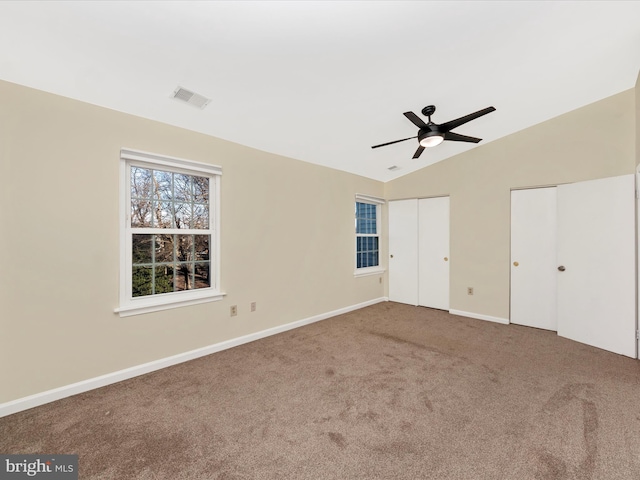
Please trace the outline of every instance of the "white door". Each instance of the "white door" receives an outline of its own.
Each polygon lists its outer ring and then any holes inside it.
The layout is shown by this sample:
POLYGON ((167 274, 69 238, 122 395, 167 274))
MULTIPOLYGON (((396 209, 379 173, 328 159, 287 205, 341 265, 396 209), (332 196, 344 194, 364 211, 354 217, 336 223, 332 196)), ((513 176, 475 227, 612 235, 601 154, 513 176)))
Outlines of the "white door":
POLYGON ((511 191, 511 272, 510 323, 557 331, 557 265, 556 261, 557 223, 556 187, 519 190, 511 191))
POLYGON ((388 205, 389 221, 389 300, 418 306, 418 203, 417 199, 390 201, 388 205))
POLYGON ((635 271, 635 180, 633 174, 622 176, 558 186, 558 334, 564 337, 627 356, 636 358, 635 271))
POLYGON ((419 305, 438 309, 449 310, 449 197, 419 199, 418 204, 418 251, 419 305))

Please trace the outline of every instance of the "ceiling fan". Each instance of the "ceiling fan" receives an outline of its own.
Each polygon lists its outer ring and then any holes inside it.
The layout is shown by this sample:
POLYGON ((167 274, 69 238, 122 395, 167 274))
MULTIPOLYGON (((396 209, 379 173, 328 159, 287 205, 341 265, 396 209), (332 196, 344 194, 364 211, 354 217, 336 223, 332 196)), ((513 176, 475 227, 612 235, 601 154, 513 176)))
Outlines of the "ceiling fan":
POLYGON ((422 114, 428 117, 428 123, 426 123, 413 112, 404 112, 404 116, 419 128, 418 135, 402 139, 373 146, 370 148, 376 148, 402 142, 411 139, 418 138, 419 142, 419 146, 413 156, 413 159, 419 158, 426 147, 433 147, 439 145, 443 140, 477 143, 483 139, 458 134, 450 131, 459 126, 496 110, 493 106, 481 110, 448 122, 440 124, 436 124, 431 121, 431 114, 432 116, 437 108, 431 104, 422 109, 422 114))

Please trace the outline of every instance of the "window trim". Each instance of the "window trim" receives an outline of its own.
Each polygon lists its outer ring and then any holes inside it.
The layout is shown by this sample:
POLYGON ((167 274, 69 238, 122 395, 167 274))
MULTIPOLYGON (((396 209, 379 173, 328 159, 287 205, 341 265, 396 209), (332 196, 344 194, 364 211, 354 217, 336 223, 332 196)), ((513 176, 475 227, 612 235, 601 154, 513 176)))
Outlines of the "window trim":
MULTIPOLYGON (((382 207, 386 202, 384 199, 369 195, 363 194, 356 194, 354 203, 364 203, 376 205, 376 229, 377 231, 379 255, 378 260, 378 265, 369 267, 357 267, 357 240, 354 245, 354 277, 360 277, 384 273, 386 270, 381 264, 382 259, 380 250, 382 234, 381 233, 381 219, 382 207)), ((354 225, 355 238, 358 239, 357 226, 354 225)))
POLYGON ((122 317, 147 313, 220 300, 224 297, 225 293, 220 291, 220 178, 223 172, 221 167, 200 162, 139 151, 126 148, 120 150, 120 205, 119 211, 120 233, 120 305, 113 310, 122 317), (208 288, 137 297, 131 295, 132 271, 132 262, 131 258, 132 238, 130 227, 130 197, 131 193, 129 165, 145 166, 156 169, 165 167, 171 171, 192 175, 204 174, 210 178, 210 203, 210 220, 212 225, 211 240, 215 245, 211 250, 215 259, 211 268, 215 282, 208 288))

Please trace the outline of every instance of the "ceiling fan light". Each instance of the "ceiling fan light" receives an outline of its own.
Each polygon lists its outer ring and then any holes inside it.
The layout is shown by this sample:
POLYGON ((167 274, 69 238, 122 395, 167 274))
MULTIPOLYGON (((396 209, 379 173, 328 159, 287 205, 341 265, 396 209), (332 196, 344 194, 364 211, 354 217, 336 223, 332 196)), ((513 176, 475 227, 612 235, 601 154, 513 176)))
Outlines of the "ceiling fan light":
POLYGON ((425 137, 421 138, 419 142, 421 146, 429 148, 430 147, 434 147, 438 145, 443 142, 444 138, 442 135, 436 133, 425 137))

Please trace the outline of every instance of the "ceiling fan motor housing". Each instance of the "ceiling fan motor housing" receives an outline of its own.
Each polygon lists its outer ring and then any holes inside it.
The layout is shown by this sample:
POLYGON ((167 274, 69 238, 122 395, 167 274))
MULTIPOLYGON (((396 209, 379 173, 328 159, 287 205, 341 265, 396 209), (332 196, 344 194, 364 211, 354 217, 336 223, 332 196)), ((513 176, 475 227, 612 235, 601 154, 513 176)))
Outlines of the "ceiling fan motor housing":
POLYGON ((419 130, 418 139, 419 142, 426 138, 434 136, 444 136, 442 135, 444 134, 439 131, 438 125, 431 123, 433 124, 428 124, 429 129, 425 129, 423 128, 419 130))

